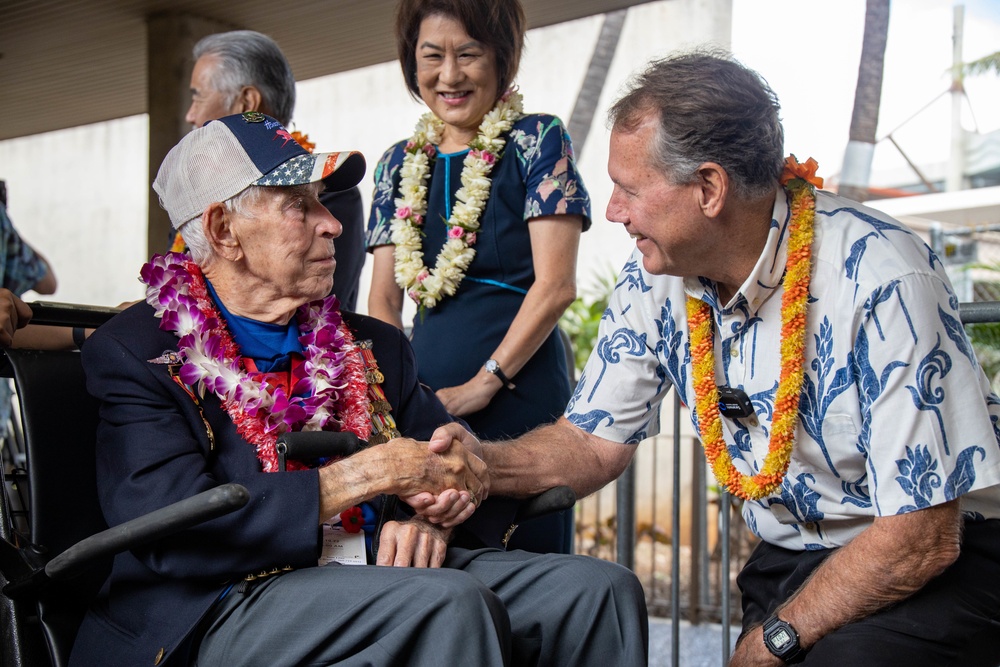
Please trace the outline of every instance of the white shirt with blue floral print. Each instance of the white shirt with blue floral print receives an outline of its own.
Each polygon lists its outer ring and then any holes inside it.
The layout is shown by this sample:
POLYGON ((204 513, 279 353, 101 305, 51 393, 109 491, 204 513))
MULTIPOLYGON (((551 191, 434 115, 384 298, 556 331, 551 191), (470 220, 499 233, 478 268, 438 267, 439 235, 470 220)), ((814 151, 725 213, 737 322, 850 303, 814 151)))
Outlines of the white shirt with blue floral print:
MULTIPOLYGON (((796 439, 787 476, 774 495, 744 504, 744 517, 755 534, 772 544, 799 551, 845 545, 879 516, 896 515, 961 498, 962 511, 973 518, 1000 518, 1000 400, 990 389, 959 320, 958 303, 939 260, 917 236, 884 214, 824 192, 818 192, 803 390, 796 439)), ((724 435, 737 468, 744 473, 757 472, 767 452, 780 366, 781 284, 787 254, 788 202, 784 191, 778 191, 766 248, 738 294, 720 310, 715 284, 705 279, 651 275, 643 269, 641 254, 635 250, 623 270, 601 325, 600 337, 565 413, 580 429, 612 441, 635 444, 659 432, 659 405, 671 386, 677 386, 685 405, 693 405, 685 300, 689 294, 710 304, 715 319, 716 381, 746 391, 757 414, 743 419, 722 418, 724 435)))

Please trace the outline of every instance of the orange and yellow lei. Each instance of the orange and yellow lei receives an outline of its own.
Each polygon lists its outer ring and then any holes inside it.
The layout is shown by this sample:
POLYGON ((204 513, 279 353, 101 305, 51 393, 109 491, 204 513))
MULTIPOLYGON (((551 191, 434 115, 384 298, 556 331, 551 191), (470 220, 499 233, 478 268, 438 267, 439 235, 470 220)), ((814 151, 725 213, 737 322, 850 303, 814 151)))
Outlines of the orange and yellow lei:
POLYGON ((771 494, 780 486, 789 466, 799 414, 799 403, 804 374, 804 357, 815 209, 815 187, 822 187, 823 179, 816 177, 817 163, 811 158, 801 165, 794 156, 788 156, 780 182, 791 194, 791 215, 786 268, 783 280, 780 377, 775 402, 768 453, 758 474, 743 475, 734 467, 723 433, 719 408, 719 395, 715 374, 713 318, 710 305, 688 296, 687 308, 696 414, 707 460, 718 482, 730 493, 743 499, 756 500, 771 494))

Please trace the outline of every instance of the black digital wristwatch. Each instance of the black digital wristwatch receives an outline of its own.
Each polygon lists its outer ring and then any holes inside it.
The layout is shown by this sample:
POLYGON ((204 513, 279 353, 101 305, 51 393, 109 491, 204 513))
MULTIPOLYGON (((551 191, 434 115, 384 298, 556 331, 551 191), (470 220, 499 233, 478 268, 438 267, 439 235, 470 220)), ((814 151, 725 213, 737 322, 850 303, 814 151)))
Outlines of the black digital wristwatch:
POLYGON ((791 664, 799 661, 806 656, 800 645, 798 634, 792 625, 778 618, 777 614, 772 614, 763 624, 763 640, 766 647, 771 653, 785 662, 791 664))

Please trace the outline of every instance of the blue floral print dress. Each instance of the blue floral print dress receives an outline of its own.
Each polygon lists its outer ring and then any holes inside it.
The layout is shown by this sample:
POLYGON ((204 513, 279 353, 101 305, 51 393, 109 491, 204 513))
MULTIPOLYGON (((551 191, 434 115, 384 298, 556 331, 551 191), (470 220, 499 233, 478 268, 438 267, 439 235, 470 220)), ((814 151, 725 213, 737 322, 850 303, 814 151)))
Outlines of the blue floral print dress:
MULTIPOLYGON (((464 383, 473 377, 498 347, 535 279, 528 227, 532 218, 559 214, 584 216, 584 230, 590 225, 590 198, 577 171, 570 137, 561 121, 552 115, 530 114, 516 122, 507 136, 504 154, 493 168, 491 194, 481 218, 473 260, 455 295, 417 314, 413 322, 412 343, 417 357, 420 380, 435 390, 464 383)), ((512 380, 517 388, 498 392, 486 408, 465 418, 477 435, 489 439, 512 437, 554 420, 563 412, 570 395, 565 353, 557 332, 553 332, 523 369, 512 380)), ((450 215, 467 151, 439 155, 433 164, 424 229, 424 264, 432 268, 448 233, 445 221, 450 215)), ((368 232, 368 248, 391 244, 390 224, 393 217, 405 144, 402 140, 386 152, 375 169, 375 190, 368 232)))

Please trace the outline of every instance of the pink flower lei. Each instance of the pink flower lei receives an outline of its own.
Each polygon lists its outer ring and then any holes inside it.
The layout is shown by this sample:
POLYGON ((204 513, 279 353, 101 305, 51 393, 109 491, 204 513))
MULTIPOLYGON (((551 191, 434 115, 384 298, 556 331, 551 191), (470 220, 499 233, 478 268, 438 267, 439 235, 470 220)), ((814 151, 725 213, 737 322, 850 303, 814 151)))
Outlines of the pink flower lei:
MULTIPOLYGON (((178 350, 184 362, 180 370, 180 380, 204 397, 206 388, 218 397, 243 438, 254 446, 265 472, 277 472, 276 440, 281 433, 292 431, 351 431, 366 441, 370 435, 369 403, 363 363, 355 348, 352 334, 341 318, 335 296, 304 304, 297 311, 305 362, 295 370, 290 396, 280 387, 273 389, 255 380, 247 373, 239 350, 209 294, 200 268, 185 254, 154 255, 141 269, 141 281, 147 285, 146 301, 155 309, 161 328, 178 336, 178 350)), ((305 465, 289 461, 288 469, 303 469, 305 465)))

